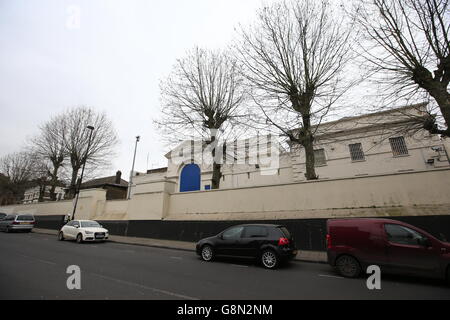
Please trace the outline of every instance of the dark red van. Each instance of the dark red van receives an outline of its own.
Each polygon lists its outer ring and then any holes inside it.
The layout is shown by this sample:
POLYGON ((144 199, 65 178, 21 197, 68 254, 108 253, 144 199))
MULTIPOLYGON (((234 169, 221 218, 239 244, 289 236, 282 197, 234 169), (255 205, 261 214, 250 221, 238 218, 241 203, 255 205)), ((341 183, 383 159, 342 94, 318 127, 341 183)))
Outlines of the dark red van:
POLYGON ((331 219, 327 221, 327 247, 328 261, 331 266, 336 267, 340 274, 346 277, 356 277, 370 265, 378 265, 384 273, 397 273, 437 278, 450 279, 450 243, 440 241, 428 233, 411 225, 396 220, 386 219, 352 218, 354 219, 331 219))

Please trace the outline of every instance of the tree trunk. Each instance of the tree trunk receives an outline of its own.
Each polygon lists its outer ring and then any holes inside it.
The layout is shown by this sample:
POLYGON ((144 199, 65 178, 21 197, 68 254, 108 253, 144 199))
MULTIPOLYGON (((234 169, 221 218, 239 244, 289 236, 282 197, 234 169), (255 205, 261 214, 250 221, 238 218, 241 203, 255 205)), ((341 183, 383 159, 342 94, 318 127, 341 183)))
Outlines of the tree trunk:
POLYGON ((440 131, 435 124, 436 123, 424 125, 424 128, 432 134, 441 134, 447 137, 450 137, 450 94, 447 90, 448 81, 440 81, 434 78, 432 74, 428 69, 422 67, 415 70, 412 78, 415 83, 420 87, 426 91, 434 98, 440 109, 442 115, 445 121, 446 129, 440 131))
POLYGON ((303 127, 301 131, 301 143, 305 150, 305 160, 306 158, 305 165, 306 171, 305 176, 307 180, 314 180, 318 178, 315 172, 315 165, 314 146, 313 144, 314 138, 312 135, 311 131, 310 108, 302 111, 302 115, 303 127))
POLYGON ((214 189, 219 189, 220 187, 220 181, 222 176, 221 171, 221 164, 216 162, 216 151, 218 147, 218 144, 214 145, 215 143, 216 138, 213 134, 211 137, 211 144, 214 146, 211 152, 213 160, 213 169, 212 180, 212 184, 211 188, 214 189))
POLYGON ((52 173, 51 176, 50 187, 51 185, 50 192, 50 200, 52 201, 56 201, 56 195, 55 193, 56 185, 58 181, 57 175, 59 168, 59 166, 54 164, 54 168, 52 173))
POLYGON ((70 185, 69 192, 69 199, 73 199, 75 197, 76 191, 76 187, 77 179, 79 168, 72 168, 72 173, 70 185))
POLYGON ((39 193, 38 202, 43 202, 44 200, 46 188, 47 185, 45 180, 43 181, 42 181, 39 187, 39 193))
POLYGON ((450 137, 450 95, 445 88, 441 88, 434 90, 430 93, 432 96, 436 101, 439 107, 445 122, 445 124, 447 128, 439 133, 447 137, 450 137))
POLYGON ((52 180, 51 184, 50 193, 50 201, 56 201, 56 193, 55 195, 56 186, 54 182, 52 180))
POLYGON ((305 176, 307 180, 313 180, 318 179, 318 178, 315 172, 315 164, 314 149, 313 142, 309 139, 305 139, 304 143, 303 141, 303 146, 305 150, 305 159, 306 157, 305 165, 306 171, 305 176))
POLYGON ((217 164, 214 160, 213 166, 212 185, 212 189, 219 189, 220 185, 220 181, 222 176, 221 171, 221 164, 217 164))

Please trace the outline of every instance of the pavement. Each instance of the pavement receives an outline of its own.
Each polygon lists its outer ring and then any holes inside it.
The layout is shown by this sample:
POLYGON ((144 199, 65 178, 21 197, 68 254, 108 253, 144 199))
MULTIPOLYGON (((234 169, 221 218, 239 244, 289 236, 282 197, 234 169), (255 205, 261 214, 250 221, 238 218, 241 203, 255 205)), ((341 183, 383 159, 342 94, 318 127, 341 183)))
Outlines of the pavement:
MULTIPOLYGON (((195 251, 196 243, 194 242, 189 242, 169 240, 147 238, 131 237, 111 235, 110 234, 109 241, 120 243, 138 245, 160 248, 171 249, 183 250, 188 251, 195 251)), ((305 251, 299 250, 299 252, 295 258, 295 260, 307 262, 327 263, 327 256, 326 252, 316 251, 305 251)), ((57 236, 58 230, 46 229, 34 228, 32 232, 46 234, 57 236)))
POLYGON ((54 234, 34 233, 0 233, 0 299, 28 299, 39 300, 68 299, 73 300, 96 299, 105 300, 114 299, 129 300, 177 300, 184 304, 186 300, 281 300, 344 299, 450 299, 450 290, 442 281, 381 275, 381 290, 368 290, 366 283, 367 276, 356 279, 346 279, 338 276, 328 264, 296 261, 276 270, 266 270, 254 262, 232 259, 218 259, 213 262, 202 261, 198 256, 189 250, 179 250, 113 242, 78 244, 74 241, 57 241, 54 234), (80 287, 73 289, 72 285, 78 283, 74 278, 78 275, 80 287))

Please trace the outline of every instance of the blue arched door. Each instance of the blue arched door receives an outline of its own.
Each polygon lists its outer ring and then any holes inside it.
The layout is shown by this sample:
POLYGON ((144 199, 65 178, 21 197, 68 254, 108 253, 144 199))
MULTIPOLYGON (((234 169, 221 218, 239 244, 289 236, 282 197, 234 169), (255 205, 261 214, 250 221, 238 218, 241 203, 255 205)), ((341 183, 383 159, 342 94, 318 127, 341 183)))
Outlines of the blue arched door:
POLYGON ((180 177, 180 192, 196 191, 200 190, 201 173, 200 170, 199 166, 195 164, 188 164, 182 169, 180 177))

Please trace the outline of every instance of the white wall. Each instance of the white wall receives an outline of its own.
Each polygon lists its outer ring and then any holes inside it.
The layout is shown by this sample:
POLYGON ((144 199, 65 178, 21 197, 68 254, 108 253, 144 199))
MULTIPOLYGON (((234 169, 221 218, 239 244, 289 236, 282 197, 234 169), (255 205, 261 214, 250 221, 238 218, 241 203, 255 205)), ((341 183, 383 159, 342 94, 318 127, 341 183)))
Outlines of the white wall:
POLYGON ((215 190, 208 192, 177 193, 170 196, 170 204, 166 219, 183 220, 222 220, 320 218, 339 216, 360 216, 421 215, 448 214, 450 210, 450 170, 440 170, 364 177, 314 181, 282 185, 257 187, 228 190, 215 190))
MULTIPOLYGON (((159 182, 138 184, 139 190, 130 201, 106 201, 106 191, 101 189, 83 190, 80 194, 76 218, 81 219, 113 220, 217 220, 288 219, 371 216, 449 215, 450 210, 450 169, 435 169, 435 170, 363 177, 324 180, 278 185, 181 193, 175 192, 174 183, 159 182)), ((13 213, 20 212, 38 215, 62 215, 72 212, 72 201, 61 201, 35 204, 0 207, 0 212, 13 213)))

